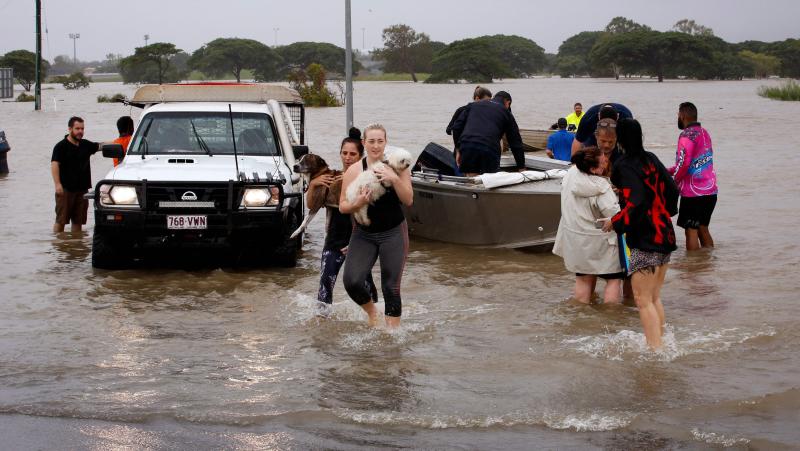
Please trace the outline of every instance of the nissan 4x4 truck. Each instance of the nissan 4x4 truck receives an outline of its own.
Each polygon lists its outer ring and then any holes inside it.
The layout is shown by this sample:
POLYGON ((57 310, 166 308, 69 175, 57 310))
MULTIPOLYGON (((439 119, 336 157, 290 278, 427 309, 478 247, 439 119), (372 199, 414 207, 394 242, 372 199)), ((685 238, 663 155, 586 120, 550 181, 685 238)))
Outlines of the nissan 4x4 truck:
MULTIPOLYGON (((139 88, 128 104, 143 109, 139 122, 123 160, 105 176, 88 196, 93 199, 95 223, 92 252, 92 266, 106 269, 125 268, 148 248, 172 250, 213 247, 226 248, 240 261, 291 267, 296 265, 303 235, 290 240, 290 235, 302 221, 304 213, 301 176, 292 172, 296 159, 309 151, 305 143, 305 113, 302 100, 296 91, 282 86, 259 84, 200 83, 193 84, 146 85, 139 88)), ((103 155, 110 158, 122 158, 123 148, 118 145, 103 145, 103 155)))

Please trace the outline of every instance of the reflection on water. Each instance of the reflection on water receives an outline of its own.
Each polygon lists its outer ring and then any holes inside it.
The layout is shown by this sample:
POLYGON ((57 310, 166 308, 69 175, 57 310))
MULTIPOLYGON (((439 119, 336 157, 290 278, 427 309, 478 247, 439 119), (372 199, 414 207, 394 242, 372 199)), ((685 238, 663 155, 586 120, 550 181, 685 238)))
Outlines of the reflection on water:
MULTIPOLYGON (((675 99, 692 99, 715 140, 721 194, 712 227, 718 248, 694 253, 675 252, 662 294, 669 326, 665 353, 648 353, 635 309, 622 306, 579 306, 567 304, 575 279, 551 253, 467 248, 413 239, 403 282, 404 318, 402 330, 392 334, 366 328, 364 314, 337 285, 331 319, 314 317, 324 220, 312 221, 298 268, 235 268, 214 256, 201 260, 175 252, 123 272, 91 269, 91 213, 85 235, 52 234, 52 198, 47 149, 62 138, 67 117, 80 112, 87 119, 87 138, 103 140, 115 136, 115 117, 131 112, 117 105, 95 104, 95 96, 114 92, 131 94, 133 87, 98 83, 81 92, 45 91, 64 100, 58 111, 30 112, 26 105, 0 103, 5 131, 15 138, 14 172, 0 179, 0 205, 4 235, 0 288, 0 414, 40 415, 49 419, 3 416, 15 431, 79 431, 75 448, 90 448, 93 444, 146 447, 409 448, 529 448, 531 442, 545 448, 636 448, 720 446, 719 437, 750 440, 752 444, 792 444, 800 441, 797 430, 776 417, 800 409, 796 394, 778 408, 768 402, 742 421, 734 409, 762 395, 785 393, 800 365, 796 266, 800 263, 800 245, 793 242, 799 205, 789 163, 763 169, 763 153, 778 161, 795 161, 798 153, 775 140, 770 127, 740 127, 741 118, 753 117, 791 129, 800 126, 792 105, 760 99, 753 93, 759 82, 618 83, 587 80, 535 79, 497 83, 515 97, 515 114, 522 127, 539 128, 570 109, 574 99, 587 104, 612 98, 628 105, 644 124, 647 146, 668 162, 673 156, 675 99), (768 204, 756 194, 768 181, 771 199, 768 204)), ((359 82, 356 91, 356 123, 379 121, 388 126, 391 143, 418 153, 428 141, 450 144, 442 129, 455 108, 468 100, 471 87, 359 82)), ((310 149, 333 162, 343 133, 344 110, 308 109, 310 149)), ((94 156, 93 179, 100 180, 112 164, 94 156)))

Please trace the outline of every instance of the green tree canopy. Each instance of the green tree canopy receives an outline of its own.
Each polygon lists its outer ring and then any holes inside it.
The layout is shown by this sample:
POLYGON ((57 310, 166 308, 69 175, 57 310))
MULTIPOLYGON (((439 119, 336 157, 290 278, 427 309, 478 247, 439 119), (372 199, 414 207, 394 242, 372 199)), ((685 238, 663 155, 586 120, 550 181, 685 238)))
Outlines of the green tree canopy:
POLYGON ((449 83, 464 80, 471 83, 491 83, 493 79, 513 77, 514 72, 501 55, 495 53, 489 39, 484 38, 474 38, 455 41, 439 52, 432 62, 432 75, 425 83, 449 83))
MULTIPOLYGON (((30 91, 32 86, 35 82, 36 76, 36 54, 27 50, 21 50, 8 51, 0 60, 0 66, 12 68, 14 72, 14 76, 17 82, 21 84, 25 91, 30 91)), ((46 60, 42 59, 41 71, 42 81, 44 81, 50 66, 46 60)))
POLYGON ((769 49, 767 53, 780 58, 781 62, 781 66, 780 75, 785 77, 800 78, 800 40, 796 39, 787 39, 784 41, 776 42, 769 45, 769 49))
POLYGON ((424 33, 418 33, 410 26, 403 24, 397 24, 384 29, 383 34, 384 47, 373 52, 375 58, 386 61, 385 71, 392 72, 409 73, 413 81, 417 83, 416 73, 427 65, 432 63, 433 55, 433 50, 430 44, 430 37, 424 33))
POLYGON ((565 77, 576 75, 594 75, 590 58, 590 53, 595 44, 607 33, 600 31, 585 31, 572 36, 563 42, 559 48, 556 63, 556 70, 560 76, 565 77))
POLYGON ((714 32, 711 28, 698 24, 693 20, 683 19, 677 22, 676 22, 672 29, 674 31, 688 34, 696 36, 714 36, 714 32))
POLYGON ((604 30, 608 33, 615 34, 644 31, 651 31, 651 27, 637 23, 634 21, 621 16, 617 16, 612 19, 604 30))
POLYGON ((168 43, 155 43, 147 46, 136 48, 134 55, 129 56, 120 60, 120 72, 125 83, 159 83, 157 84, 176 82, 188 76, 185 70, 181 70, 176 63, 184 52, 176 48, 174 44, 168 43))
MULTIPOLYGON (((341 74, 345 74, 345 68, 346 50, 331 43, 319 42, 297 42, 284 46, 280 46, 275 49, 282 59, 282 63, 279 70, 282 77, 297 69, 307 68, 312 64, 320 64, 327 70, 341 74)), ((356 74, 362 67, 361 63, 357 61, 354 54, 353 59, 353 70, 356 74)))
POLYGON ((488 43, 493 52, 501 56, 504 61, 512 71, 512 77, 519 78, 529 76, 542 71, 546 61, 544 49, 530 39, 514 35, 494 35, 476 38, 483 40, 488 43))
POLYGON ((218 77, 233 76, 237 82, 241 82, 241 75, 243 70, 247 69, 268 74, 274 72, 281 60, 280 56, 273 50, 262 43, 252 39, 232 38, 218 38, 206 44, 194 52, 188 62, 190 69, 198 70, 209 76, 218 77))
POLYGON ((765 78, 771 75, 774 75, 780 72, 781 63, 780 59, 774 56, 762 53, 758 53, 747 50, 743 50, 737 54, 748 62, 752 68, 752 72, 749 74, 759 78, 765 78))

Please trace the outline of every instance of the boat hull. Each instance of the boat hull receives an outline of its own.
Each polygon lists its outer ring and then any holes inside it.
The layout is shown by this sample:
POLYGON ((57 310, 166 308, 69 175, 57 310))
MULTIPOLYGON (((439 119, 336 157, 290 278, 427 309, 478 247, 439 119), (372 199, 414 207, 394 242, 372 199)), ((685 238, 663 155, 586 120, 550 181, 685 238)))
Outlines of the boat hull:
POLYGON ((410 234, 415 237, 450 243, 475 246, 501 248, 519 248, 549 246, 554 242, 560 218, 560 180, 549 180, 523 184, 489 190, 480 185, 452 184, 414 178, 412 182, 414 189, 414 204, 405 210, 410 234))

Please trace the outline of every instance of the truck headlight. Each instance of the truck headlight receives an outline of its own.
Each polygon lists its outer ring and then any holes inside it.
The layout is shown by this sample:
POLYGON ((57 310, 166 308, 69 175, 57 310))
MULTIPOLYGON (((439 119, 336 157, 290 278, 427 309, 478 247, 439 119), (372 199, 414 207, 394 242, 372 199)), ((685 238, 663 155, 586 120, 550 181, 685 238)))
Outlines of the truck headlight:
POLYGON ((100 203, 105 206, 139 206, 138 197, 135 186, 126 185, 102 185, 100 188, 100 203))
POLYGON ((241 206, 248 208, 261 207, 278 206, 280 199, 280 189, 277 187, 266 187, 262 188, 246 188, 242 197, 241 206))

